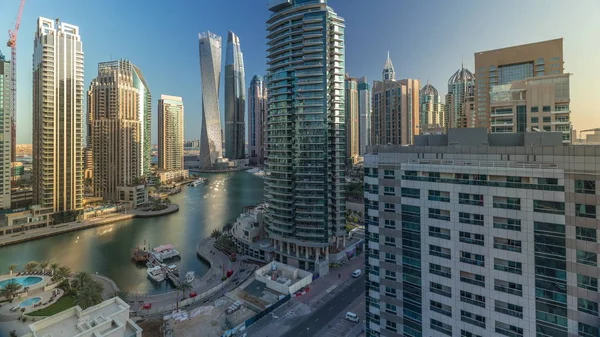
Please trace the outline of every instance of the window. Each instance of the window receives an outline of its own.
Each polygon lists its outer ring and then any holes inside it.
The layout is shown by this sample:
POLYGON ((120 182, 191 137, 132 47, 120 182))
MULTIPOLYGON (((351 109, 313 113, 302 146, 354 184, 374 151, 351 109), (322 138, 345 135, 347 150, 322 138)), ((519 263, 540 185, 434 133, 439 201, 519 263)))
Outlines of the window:
POLYGON ((393 179, 394 178, 395 174, 394 170, 384 170, 384 179, 391 179, 389 178, 393 179))
POLYGON ((397 228, 396 227, 396 225, 395 220, 384 219, 384 228, 393 229, 397 228))
POLYGON ((564 215, 565 213, 565 209, 564 202, 538 200, 534 200, 533 203, 534 212, 553 214, 564 215))
POLYGON ((441 276, 448 278, 451 278, 451 269, 448 267, 443 266, 436 264, 430 263, 429 273, 441 276))
POLYGON ((485 266, 485 257, 482 255, 477 254, 469 252, 461 251, 460 254, 460 261, 466 263, 475 265, 483 267, 485 266))
POLYGON ((495 279, 494 282, 494 290, 499 291, 518 296, 522 296, 523 294, 522 289, 522 285, 520 284, 515 283, 502 280, 495 279))
POLYGON ((577 262, 578 263, 593 266, 597 266, 597 254, 592 252, 589 252, 581 250, 577 250, 576 256, 577 262))
POLYGON ((494 248, 516 252, 521 252, 521 241, 504 238, 496 237, 494 237, 494 248))
POLYGON ((384 211, 389 212, 395 212, 395 204, 393 203, 384 203, 384 211))
POLYGON ((484 246, 484 235, 480 234, 475 234, 473 233, 460 231, 459 234, 459 241, 471 244, 477 245, 484 246))
POLYGON ((444 191, 430 190, 428 192, 428 200, 435 201, 445 202, 449 202, 450 200, 449 192, 444 191))
POLYGON ((386 286, 385 289, 385 295, 389 297, 396 298, 397 294, 397 292, 396 288, 394 288, 386 286))
POLYGON ((520 202, 520 198, 504 197, 493 196, 493 207, 502 209, 519 210, 521 209, 520 202))
POLYGON ((386 261, 384 262, 395 263, 396 261, 396 256, 395 254, 387 253, 386 251, 384 259, 386 261))
POLYGON ((594 205, 576 204, 575 210, 576 216, 595 219, 596 217, 596 206, 594 205))
POLYGON ((494 217, 493 220, 493 226, 494 228, 510 230, 515 231, 521 231, 521 220, 517 219, 507 218, 498 217, 494 217))
POLYGON ((419 189, 409 188, 403 188, 405 187, 401 188, 401 196, 404 197, 418 199, 420 198, 420 191, 419 189))
POLYGON ((478 335, 474 333, 464 330, 461 330, 461 334, 460 337, 483 337, 480 335, 478 335))
POLYGON ((477 194, 459 193, 459 204, 463 204, 479 206, 483 206, 484 204, 484 199, 483 195, 477 194))
POLYGON ((386 325, 385 329, 393 332, 397 332, 397 323, 392 321, 388 321, 390 320, 386 321, 386 325))
POLYGON ((522 264, 519 262, 512 261, 496 258, 494 260, 494 269, 507 272, 521 275, 522 273, 522 264))
POLYGON ((429 236, 434 237, 450 240, 451 237, 449 229, 442 228, 433 226, 429 226, 429 236))
POLYGON ((394 314, 394 316, 397 312, 397 308, 396 305, 390 304, 391 303, 386 303, 385 307, 386 306, 385 310, 387 313, 394 314))
POLYGON ((546 112, 550 112, 551 110, 551 106, 543 106, 543 110, 541 111, 546 112))
POLYGON ((384 189, 384 195, 394 196, 395 194, 395 187, 391 186, 385 186, 384 189))
POLYGON ((596 229, 580 227, 576 227, 576 238, 579 240, 589 241, 592 242, 596 242, 597 238, 597 236, 596 229))
POLYGON ((596 183, 595 181, 587 180, 575 180, 575 192, 578 193, 591 194, 595 194, 595 187, 596 183))
POLYGON ((387 236, 385 236, 384 243, 387 246, 395 246, 396 242, 396 241, 395 237, 387 236))
POLYGON ((578 311, 590 314, 596 316, 598 316, 598 304, 599 303, 588 300, 580 298, 578 298, 578 311))
POLYGON ((446 221, 450 221, 450 211, 446 210, 437 209, 433 208, 429 208, 429 215, 428 213, 429 218, 442 220, 446 221))
POLYGON ((433 245, 429 245, 429 255, 434 256, 440 257, 448 259, 451 259, 451 253, 450 249, 446 248, 443 248, 439 246, 433 245))
POLYGON ((578 287, 596 292, 598 291, 598 278, 579 274, 577 276, 577 285, 578 287))
POLYGON ((510 337, 523 337, 523 329, 519 327, 507 324, 497 321, 495 323, 495 332, 502 335, 510 337))
POLYGON ((465 291, 461 290, 460 293, 460 300, 463 302, 472 304, 480 307, 485 308, 485 297, 480 295, 478 295, 465 291))
POLYGON ((481 287, 485 287, 485 276, 471 273, 463 271, 460 271, 460 281, 463 282, 470 284, 476 285, 481 287))
POLYGON ((449 306, 436 301, 430 300, 430 310, 444 315, 450 317, 452 317, 452 308, 449 306))
POLYGON ((385 279, 392 280, 392 281, 396 281, 396 273, 395 271, 385 270, 385 279))
POLYGON ((459 212, 459 222, 474 225, 483 226, 484 224, 484 216, 480 214, 474 214, 463 212, 459 212))
POLYGON ((486 325, 486 320, 484 316, 477 315, 467 311, 463 310, 461 310, 461 321, 480 327, 484 329, 485 329, 486 325))
POLYGON ((558 185, 558 179, 556 178, 538 178, 538 184, 545 185, 558 185))
POLYGON ((543 122, 546 123, 550 123, 551 121, 551 117, 549 116, 544 116, 543 118, 543 122))
POLYGON ((584 323, 579 322, 578 325, 578 336, 589 337, 598 337, 600 334, 600 329, 597 327, 588 325, 584 323))
MULTIPOLYGON (((539 111, 539 107, 537 106, 532 106, 531 108, 531 112, 534 113, 540 112, 539 111)), ((536 122, 537 124, 537 121, 536 122)))
POLYGON ((531 117, 531 122, 532 124, 536 124, 539 123, 539 118, 537 117, 531 117))
POLYGON ((447 286, 434 282, 430 282, 430 292, 438 294, 447 297, 451 298, 452 296, 451 288, 447 286))
POLYGON ((523 307, 518 305, 505 302, 497 300, 495 300, 495 311, 498 312, 511 316, 519 318, 523 318, 523 307))
POLYGON ((430 328, 437 331, 449 336, 452 336, 452 326, 436 320, 434 319, 430 319, 430 328))

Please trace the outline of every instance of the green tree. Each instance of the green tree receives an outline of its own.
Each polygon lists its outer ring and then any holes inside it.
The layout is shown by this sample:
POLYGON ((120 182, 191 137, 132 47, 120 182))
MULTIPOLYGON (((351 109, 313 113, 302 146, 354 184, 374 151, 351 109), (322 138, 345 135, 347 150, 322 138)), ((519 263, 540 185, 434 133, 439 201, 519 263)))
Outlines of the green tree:
POLYGON ((44 273, 46 270, 47 267, 48 269, 49 262, 47 261, 41 261, 39 264, 39 266, 42 270, 44 273))
POLYGON ((37 261, 30 261, 24 265, 24 267, 27 272, 31 272, 37 269, 37 268, 39 264, 37 261))
POLYGON ((128 302, 129 297, 130 295, 127 291, 123 290, 119 290, 112 292, 109 297, 111 298, 118 297, 122 299, 123 301, 128 302))
POLYGON ((19 284, 15 282, 11 282, 7 284, 6 284, 3 289, 0 290, 0 296, 4 296, 9 302, 12 302, 14 298, 18 293, 21 289, 23 287, 19 284))
POLYGON ((177 296, 176 305, 177 311, 179 308, 179 291, 180 293, 180 290, 185 298, 185 295, 186 291, 190 291, 192 289, 192 285, 186 282, 181 282, 179 286, 177 288, 177 296))
POLYGON ((86 309, 102 302, 102 295, 103 289, 102 285, 92 280, 90 282, 86 283, 77 293, 76 299, 75 303, 81 307, 82 309, 86 309))
POLYGON ((230 232, 233 227, 233 223, 231 222, 229 222, 225 224, 223 228, 223 232, 230 232))
POLYGON ((222 235, 222 232, 218 229, 214 229, 211 234, 211 237, 217 239, 222 235))
POLYGON ((72 287, 79 291, 87 284, 92 281, 92 279, 89 273, 85 272, 78 272, 80 273, 76 274, 72 281, 72 287))
POLYGON ((18 266, 17 264, 11 264, 9 267, 10 274, 12 277, 12 274, 16 269, 18 266))
POLYGON ((69 267, 65 266, 60 266, 56 271, 53 278, 57 281, 61 281, 67 278, 71 275, 71 270, 69 267))
POLYGON ((54 262, 52 262, 49 267, 51 269, 52 273, 53 276, 57 271, 60 266, 58 263, 54 262))

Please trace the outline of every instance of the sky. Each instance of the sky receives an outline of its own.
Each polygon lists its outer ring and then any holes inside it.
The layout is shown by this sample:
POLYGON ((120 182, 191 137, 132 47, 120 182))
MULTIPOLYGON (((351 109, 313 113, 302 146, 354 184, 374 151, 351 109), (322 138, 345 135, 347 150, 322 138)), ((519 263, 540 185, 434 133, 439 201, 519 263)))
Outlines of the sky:
MULTIPOLYGON (((346 20, 346 72, 355 77, 367 76, 369 80, 380 79, 388 50, 394 64, 397 78, 416 78, 432 84, 444 95, 447 91, 447 79, 463 64, 474 73, 474 52, 564 37, 565 72, 571 73, 571 119, 576 130, 600 127, 600 24, 600 1, 596 0, 510 0, 496 1, 466 0, 431 0, 425 1, 391 0, 329 0, 328 4, 346 20)), ((161 94, 182 96, 185 107, 185 139, 191 140, 200 138, 201 114, 201 90, 198 48, 198 33, 209 30, 223 37, 224 51, 227 31, 232 30, 239 36, 244 59, 247 85, 255 74, 264 75, 266 71, 266 20, 269 16, 266 0, 175 0, 171 1, 145 0, 28 0, 25 5, 18 42, 17 70, 18 82, 17 143, 31 143, 32 111, 31 96, 33 42, 37 17, 59 18, 64 22, 79 26, 83 45, 85 65, 84 86, 86 90, 97 73, 97 63, 125 58, 137 65, 142 71, 149 85, 153 100, 152 141, 157 142, 157 102, 161 94)), ((11 29, 19 6, 19 0, 0 0, 0 31, 11 29)), ((11 55, 8 48, 1 39, 0 50, 4 55, 11 55)), ((223 70, 221 84, 221 113, 223 110, 223 70)))

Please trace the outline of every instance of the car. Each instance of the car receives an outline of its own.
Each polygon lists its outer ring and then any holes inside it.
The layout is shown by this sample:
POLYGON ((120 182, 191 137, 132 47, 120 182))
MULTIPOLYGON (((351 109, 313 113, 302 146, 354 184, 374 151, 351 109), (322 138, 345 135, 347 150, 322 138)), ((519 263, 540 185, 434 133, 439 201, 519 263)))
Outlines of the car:
POLYGON ((358 278, 362 273, 361 269, 357 269, 352 273, 352 277, 357 278, 358 278))
POLYGON ((347 312, 345 316, 345 320, 346 319, 353 322, 358 323, 359 321, 358 315, 352 312, 347 312))

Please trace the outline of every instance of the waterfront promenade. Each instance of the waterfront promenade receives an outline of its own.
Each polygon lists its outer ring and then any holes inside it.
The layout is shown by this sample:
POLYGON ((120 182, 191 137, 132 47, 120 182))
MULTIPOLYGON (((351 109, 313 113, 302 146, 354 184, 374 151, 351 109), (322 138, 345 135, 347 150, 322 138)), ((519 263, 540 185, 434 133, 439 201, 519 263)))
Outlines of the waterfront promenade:
POLYGON ((173 213, 179 211, 179 205, 172 203, 165 209, 158 211, 149 211, 133 210, 117 213, 113 213, 85 220, 60 224, 19 233, 0 237, 0 247, 46 237, 89 228, 101 226, 121 221, 136 218, 155 217, 173 213))

